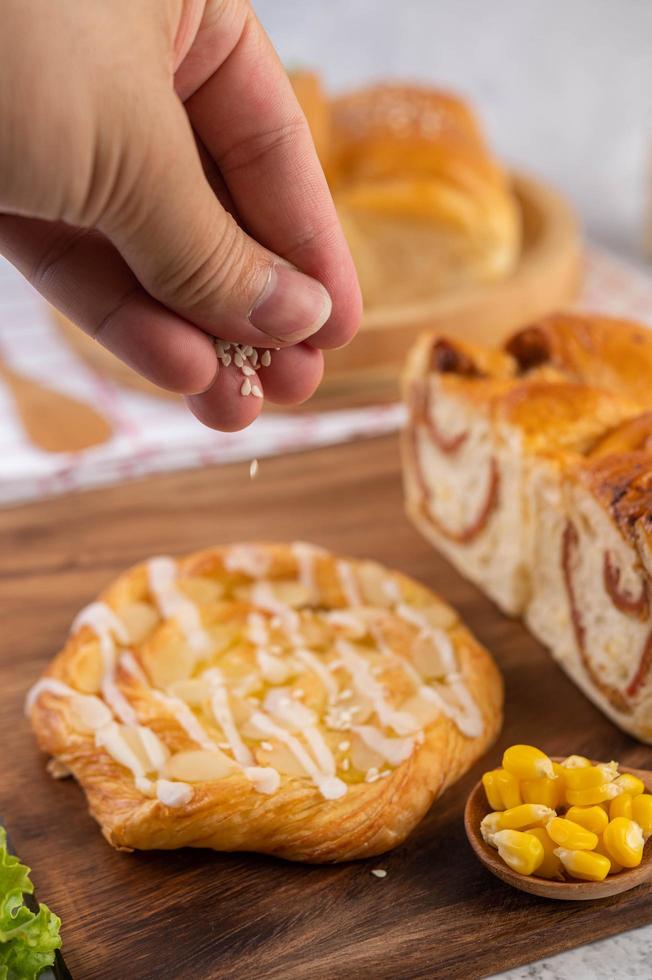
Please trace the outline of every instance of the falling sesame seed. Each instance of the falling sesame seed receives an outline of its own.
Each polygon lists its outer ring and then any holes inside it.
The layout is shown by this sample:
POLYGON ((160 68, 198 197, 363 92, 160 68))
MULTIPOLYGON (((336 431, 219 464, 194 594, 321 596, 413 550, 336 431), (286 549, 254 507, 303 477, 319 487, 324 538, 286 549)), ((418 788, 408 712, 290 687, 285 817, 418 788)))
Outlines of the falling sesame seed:
POLYGON ((387 877, 387 871, 384 869, 377 868, 371 870, 371 874, 380 879, 387 877))
POLYGON ((266 751, 269 752, 273 751, 273 744, 267 741, 263 741, 262 743, 261 741, 261 748, 266 751))
POLYGON ((261 388, 256 384, 251 386, 251 393, 254 397, 259 398, 263 398, 263 392, 261 388))
POLYGON ((343 752, 345 752, 349 750, 350 746, 350 741, 346 740, 343 741, 338 744, 338 749, 343 752))
POLYGON ((261 363, 263 367, 269 367, 271 363, 271 354, 269 350, 264 350, 261 356, 261 363))
POLYGON ((257 475, 259 467, 259 463, 257 457, 251 461, 250 465, 249 470, 250 479, 254 479, 257 475))
POLYGON ((245 397, 249 396, 252 392, 252 386, 250 380, 247 377, 242 383, 240 390, 241 395, 245 397))
POLYGON ((255 370, 246 364, 244 364, 242 368, 242 374, 246 377, 250 377, 255 375, 255 370))

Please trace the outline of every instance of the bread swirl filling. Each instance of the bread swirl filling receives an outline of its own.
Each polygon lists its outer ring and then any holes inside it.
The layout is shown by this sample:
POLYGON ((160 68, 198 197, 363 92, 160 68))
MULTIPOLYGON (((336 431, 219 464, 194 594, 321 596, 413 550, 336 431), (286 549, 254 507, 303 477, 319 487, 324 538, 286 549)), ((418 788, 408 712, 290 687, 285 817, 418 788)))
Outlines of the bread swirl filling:
POLYGON ((402 579, 371 563, 337 561, 335 578, 324 570, 333 559, 320 549, 297 543, 284 563, 267 546, 239 546, 223 550, 211 569, 187 568, 166 557, 147 562, 139 600, 121 604, 119 597, 87 607, 73 623, 74 652, 68 668, 36 682, 25 707, 30 713, 41 698, 48 697, 48 707, 66 714, 79 742, 89 739, 116 765, 132 774, 134 791, 167 807, 191 805, 203 782, 241 779, 256 793, 273 794, 289 779, 305 779, 325 800, 337 800, 357 783, 388 779, 424 739, 425 729, 444 715, 469 739, 482 734, 485 722, 465 682, 449 632, 451 612, 437 603, 409 595, 402 579))

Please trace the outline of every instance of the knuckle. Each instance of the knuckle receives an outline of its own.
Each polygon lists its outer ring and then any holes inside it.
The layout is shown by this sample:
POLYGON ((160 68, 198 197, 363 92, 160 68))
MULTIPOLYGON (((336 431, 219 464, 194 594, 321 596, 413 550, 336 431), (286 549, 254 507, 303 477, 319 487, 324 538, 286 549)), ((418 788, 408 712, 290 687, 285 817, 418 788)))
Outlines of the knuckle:
POLYGON ((220 158, 220 169, 224 177, 231 176, 239 171, 262 161, 271 156, 277 156, 293 146, 298 137, 304 136, 307 132, 307 124, 303 115, 298 114, 281 125, 268 129, 264 129, 238 141, 226 149, 220 158))

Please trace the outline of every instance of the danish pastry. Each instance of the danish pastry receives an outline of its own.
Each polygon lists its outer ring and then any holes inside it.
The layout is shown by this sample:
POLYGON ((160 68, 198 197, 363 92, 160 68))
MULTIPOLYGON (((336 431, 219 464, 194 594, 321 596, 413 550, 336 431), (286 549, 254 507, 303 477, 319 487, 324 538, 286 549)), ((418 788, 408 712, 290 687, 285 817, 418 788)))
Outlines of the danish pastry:
POLYGON ((650 530, 652 519, 652 414, 645 410, 652 408, 652 333, 637 324, 592 316, 557 315, 517 333, 498 351, 424 335, 410 354, 404 380, 411 413, 404 439, 404 469, 408 512, 423 534, 507 613, 524 617, 532 632, 550 648, 556 659, 588 696, 624 730, 652 742, 652 558, 650 530))
POLYGON ((313 545, 252 544, 210 549, 182 559, 155 558, 126 572, 76 618, 65 647, 28 695, 27 707, 40 747, 51 755, 57 774, 69 772, 79 781, 108 842, 121 849, 192 846, 263 852, 306 862, 331 862, 381 853, 401 842, 445 788, 459 778, 493 741, 501 724, 502 683, 493 661, 458 620, 454 612, 423 585, 371 562, 339 559, 313 545))

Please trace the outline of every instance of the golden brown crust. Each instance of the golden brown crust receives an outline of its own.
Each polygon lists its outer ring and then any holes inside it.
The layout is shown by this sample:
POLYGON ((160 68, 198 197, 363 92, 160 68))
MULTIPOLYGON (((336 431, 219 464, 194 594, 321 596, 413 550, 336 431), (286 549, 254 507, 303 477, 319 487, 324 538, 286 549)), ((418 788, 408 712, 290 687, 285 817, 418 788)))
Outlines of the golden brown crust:
MULTIPOLYGON (((168 806, 137 788, 132 773, 96 742, 92 731, 80 730, 73 700, 43 689, 31 709, 31 719, 40 747, 68 767, 85 791, 90 808, 108 841, 117 848, 210 847, 221 850, 253 850, 307 862, 338 861, 381 853, 401 842, 445 788, 462 775, 493 741, 501 724, 502 688, 500 675, 488 654, 459 622, 454 612, 423 586, 400 574, 387 572, 373 563, 346 562, 364 601, 386 596, 376 609, 395 658, 385 656, 370 633, 364 641, 379 664, 378 675, 398 708, 411 689, 396 658, 409 658, 419 631, 397 615, 387 593, 436 622, 452 645, 462 679, 482 718, 482 734, 464 736, 457 724, 443 713, 425 726, 422 743, 417 738, 412 754, 383 777, 368 782, 353 766, 350 776, 338 767, 338 776, 348 780, 346 793, 338 799, 325 799, 308 776, 282 775, 278 790, 268 795, 257 791, 238 767, 219 780, 192 782, 192 798, 182 806, 168 806)), ((166 671, 185 656, 178 623, 153 614, 153 599, 147 565, 138 565, 125 573, 99 597, 131 631, 130 645, 137 671, 123 655, 118 655, 115 682, 142 725, 151 729, 172 756, 198 748, 171 710, 156 697, 166 671)), ((202 628, 213 637, 236 622, 240 625, 256 606, 250 589, 257 579, 230 558, 232 548, 207 549, 177 562, 178 586, 201 611, 202 628)), ((336 557, 316 550, 310 560, 316 592, 310 600, 296 601, 306 642, 326 642, 321 610, 349 608, 345 584, 336 557)), ((83 625, 71 635, 45 675, 89 695, 97 695, 101 677, 98 637, 92 626, 83 625)), ((259 544, 248 547, 265 565, 264 580, 277 590, 298 589, 302 573, 297 553, 291 546, 259 544)), ((255 671, 255 654, 238 634, 216 661, 230 685, 246 671, 255 671)), ((300 682, 302 703, 318 713, 320 730, 332 748, 342 731, 331 737, 322 716, 325 693, 309 670, 300 682)), ((200 708, 195 712, 212 738, 223 739, 226 734, 200 708)), ((250 743, 251 752, 263 752, 258 743, 250 743)), ((241 705, 231 685, 228 696, 241 705)))

